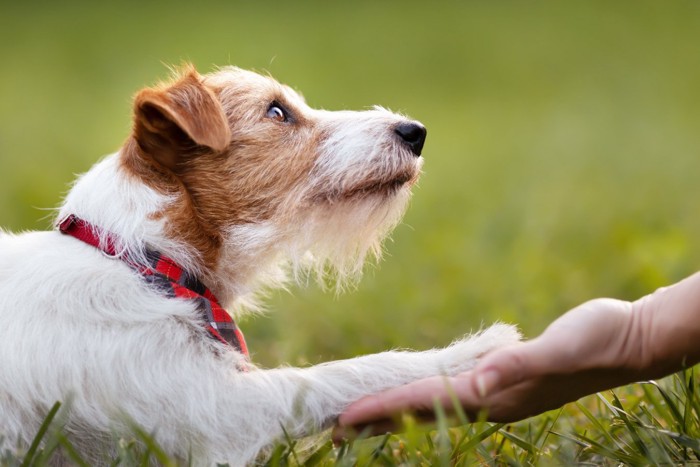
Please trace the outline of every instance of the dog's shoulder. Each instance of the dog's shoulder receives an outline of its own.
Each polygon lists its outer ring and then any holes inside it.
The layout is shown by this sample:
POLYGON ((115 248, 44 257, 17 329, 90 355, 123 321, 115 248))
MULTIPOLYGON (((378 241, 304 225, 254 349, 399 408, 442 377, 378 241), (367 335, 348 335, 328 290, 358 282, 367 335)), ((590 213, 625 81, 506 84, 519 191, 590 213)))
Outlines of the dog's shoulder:
MULTIPOLYGON (((129 268, 107 258, 98 250, 57 231, 32 231, 16 234, 4 232, 0 234, 0 296, 5 303, 9 300, 21 301, 28 307, 48 300, 56 302, 56 297, 75 296, 80 290, 89 291, 93 289, 94 283, 101 282, 107 277, 127 290, 139 285, 139 281, 132 278, 129 268)), ((87 291, 79 294, 85 296, 87 291)))
MULTIPOLYGON (((84 267, 89 267, 88 261, 81 257, 84 253, 77 250, 81 247, 74 239, 68 238, 56 231, 31 231, 20 233, 0 232, 0 294, 6 297, 16 296, 18 287, 25 285, 34 289, 50 287, 63 282, 66 278, 65 271, 70 268, 74 268, 76 260, 82 262, 84 267)), ((35 292, 30 292, 27 297, 35 296, 35 292)))
POLYGON ((19 233, 13 233, 6 231, 0 229, 0 257, 7 261, 15 259, 18 261, 23 258, 25 262, 33 258, 44 258, 52 256, 69 255, 74 253, 75 247, 80 246, 73 239, 69 238, 57 231, 30 231, 19 233))
POLYGON ((10 264, 14 260, 18 261, 23 258, 40 255, 48 249, 49 245, 59 243, 61 235, 57 232, 53 231, 31 231, 20 233, 13 233, 0 229, 0 264, 6 265, 10 264))
POLYGON ((25 317, 39 320, 48 319, 55 324, 62 321, 71 322, 77 319, 95 322, 110 322, 121 321, 133 324, 136 329, 144 322, 158 321, 175 317, 187 323, 196 321, 197 316, 194 305, 188 301, 171 299, 149 286, 143 278, 124 262, 107 256, 99 250, 76 239, 56 231, 16 233, 0 233, 0 326, 4 319, 12 319, 18 309, 22 309, 25 317))

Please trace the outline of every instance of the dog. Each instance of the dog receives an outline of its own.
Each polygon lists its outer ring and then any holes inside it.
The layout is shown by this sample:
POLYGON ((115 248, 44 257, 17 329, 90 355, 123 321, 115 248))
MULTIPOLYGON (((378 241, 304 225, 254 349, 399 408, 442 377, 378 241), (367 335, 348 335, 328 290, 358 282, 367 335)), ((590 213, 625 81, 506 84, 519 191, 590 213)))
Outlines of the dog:
POLYGON ((421 171, 426 130, 422 124, 379 107, 360 112, 312 110, 298 93, 267 76, 229 66, 202 76, 188 64, 177 71, 171 80, 138 92, 134 100, 133 129, 120 150, 99 162, 73 184, 57 214, 54 231, 0 234, 0 432, 10 446, 28 446, 55 401, 71 401, 64 429, 84 456, 97 464, 104 440, 138 426, 150 432, 167 453, 202 466, 225 462, 241 466, 256 461, 286 434, 298 438, 328 428, 348 404, 368 394, 434 375, 453 375, 471 368, 483 353, 519 339, 517 330, 502 323, 443 348, 419 352, 392 351, 302 368, 261 369, 252 362, 243 335, 233 319, 243 310, 256 308, 256 293, 310 272, 345 284, 359 277, 365 260, 381 255, 381 242, 400 220, 421 171))

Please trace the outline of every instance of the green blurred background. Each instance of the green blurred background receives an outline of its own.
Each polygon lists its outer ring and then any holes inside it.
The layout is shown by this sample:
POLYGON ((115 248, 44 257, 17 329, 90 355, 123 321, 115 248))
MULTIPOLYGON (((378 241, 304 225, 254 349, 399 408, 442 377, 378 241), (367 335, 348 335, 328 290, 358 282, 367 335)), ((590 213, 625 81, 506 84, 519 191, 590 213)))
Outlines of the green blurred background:
POLYGON ((301 91, 313 107, 362 109, 377 104, 402 111, 424 122, 430 131, 425 150, 425 172, 403 224, 395 232, 383 263, 369 269, 357 290, 337 296, 313 285, 271 295, 268 315, 244 320, 243 326, 256 359, 264 364, 316 362, 394 347, 424 348, 443 344, 478 326, 499 320, 518 323, 529 337, 538 334, 553 317, 589 298, 605 296, 633 299, 700 268, 700 4, 696 1, 483 1, 463 2, 233 2, 117 2, 101 6, 93 2, 2 2, 0 15, 0 225, 13 230, 48 228, 46 208, 56 207, 76 173, 85 171, 100 157, 117 149, 130 130, 130 98, 138 89, 168 76, 167 65, 190 60, 203 72, 227 63, 268 72, 301 91))

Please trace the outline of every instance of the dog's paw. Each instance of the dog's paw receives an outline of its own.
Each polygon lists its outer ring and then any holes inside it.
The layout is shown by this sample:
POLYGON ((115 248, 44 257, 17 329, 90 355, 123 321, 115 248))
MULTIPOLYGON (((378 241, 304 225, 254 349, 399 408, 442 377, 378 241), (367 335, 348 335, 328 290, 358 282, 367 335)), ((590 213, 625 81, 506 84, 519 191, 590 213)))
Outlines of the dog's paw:
POLYGON ((511 344, 518 342, 521 338, 521 334, 515 326, 502 323, 497 323, 486 329, 474 334, 470 334, 454 342, 448 347, 439 352, 439 361, 440 371, 445 374, 450 376, 473 368, 482 356, 492 350, 511 344))

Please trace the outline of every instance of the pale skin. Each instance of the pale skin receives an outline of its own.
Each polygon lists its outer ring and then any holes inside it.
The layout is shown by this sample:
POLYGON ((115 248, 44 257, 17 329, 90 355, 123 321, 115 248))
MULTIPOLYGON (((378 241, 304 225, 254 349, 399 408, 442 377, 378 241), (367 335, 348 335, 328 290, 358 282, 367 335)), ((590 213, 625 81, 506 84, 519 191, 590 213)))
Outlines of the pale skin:
POLYGON ((531 340, 493 351, 485 356, 473 370, 451 377, 431 377, 366 397, 350 405, 339 418, 334 435, 336 439, 350 434, 354 429, 369 428, 369 433, 379 433, 395 427, 392 423, 400 412, 431 414, 437 402, 450 411, 455 396, 467 414, 473 415, 485 410, 488 420, 500 422, 515 421, 555 408, 589 394, 638 381, 662 377, 700 362, 700 272, 633 302, 611 299, 598 299, 587 302, 569 311, 556 320, 539 336, 531 340))

